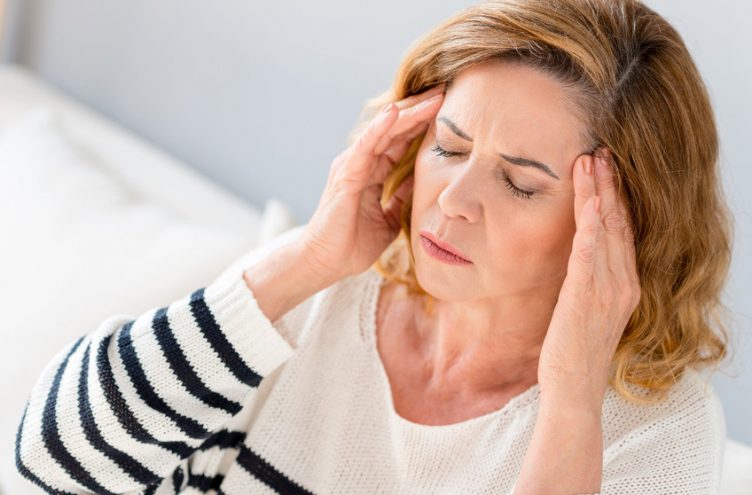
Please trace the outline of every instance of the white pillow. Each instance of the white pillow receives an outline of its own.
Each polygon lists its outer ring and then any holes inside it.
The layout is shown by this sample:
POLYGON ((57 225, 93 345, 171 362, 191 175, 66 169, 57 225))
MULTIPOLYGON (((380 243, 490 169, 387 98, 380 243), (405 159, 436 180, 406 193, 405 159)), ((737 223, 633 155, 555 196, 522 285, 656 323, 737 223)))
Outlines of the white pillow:
MULTIPOLYGON (((41 370, 59 349, 77 337, 94 330, 105 318, 117 314, 138 315, 152 308, 172 302, 209 283, 233 261, 255 247, 259 232, 239 232, 235 234, 189 221, 117 181, 83 143, 72 142, 56 115, 46 108, 37 108, 0 135, 0 304, 3 317, 0 365, 2 407, 0 411, 0 442, 5 452, 0 457, 0 491, 17 494, 39 492, 16 472, 12 446, 27 397, 41 370)), ((271 215, 266 215, 259 226, 265 240, 288 228, 290 219, 281 204, 271 202, 271 215)))

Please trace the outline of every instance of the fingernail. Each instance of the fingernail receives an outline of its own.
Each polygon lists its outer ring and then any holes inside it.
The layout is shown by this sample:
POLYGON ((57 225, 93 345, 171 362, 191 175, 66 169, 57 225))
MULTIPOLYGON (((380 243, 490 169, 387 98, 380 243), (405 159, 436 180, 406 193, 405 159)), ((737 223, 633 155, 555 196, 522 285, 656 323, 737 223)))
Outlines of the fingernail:
POLYGON ((583 165, 584 167, 585 173, 590 176, 594 175, 593 174, 592 167, 592 157, 586 157, 585 156, 583 165))

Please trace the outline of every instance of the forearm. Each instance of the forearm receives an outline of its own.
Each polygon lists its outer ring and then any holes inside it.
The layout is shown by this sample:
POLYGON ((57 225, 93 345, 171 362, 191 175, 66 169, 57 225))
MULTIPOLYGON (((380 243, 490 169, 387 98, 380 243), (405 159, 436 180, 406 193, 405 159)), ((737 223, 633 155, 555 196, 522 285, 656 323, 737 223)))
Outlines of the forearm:
POLYGON ((243 278, 253 294, 259 307, 271 322, 275 322, 290 310, 319 291, 327 287, 336 281, 336 276, 326 277, 313 270, 311 266, 306 263, 298 245, 291 243, 272 252, 260 261, 244 271, 243 278))
POLYGON ((514 495, 570 495, 599 493, 601 484, 603 448, 601 417, 601 407, 574 405, 558 400, 542 398, 536 423, 530 445, 527 451, 515 489, 514 495))
POLYGON ((97 328, 57 354, 42 372, 32 390, 16 436, 16 465, 18 470, 48 493, 143 493, 148 486, 165 481, 171 487, 170 475, 210 437, 222 431, 231 420, 254 400, 260 381, 292 356, 294 351, 255 305, 243 280, 234 278, 216 281, 164 306, 152 308, 137 317, 119 314, 105 319, 97 328), (115 455, 102 455, 103 440, 115 455))

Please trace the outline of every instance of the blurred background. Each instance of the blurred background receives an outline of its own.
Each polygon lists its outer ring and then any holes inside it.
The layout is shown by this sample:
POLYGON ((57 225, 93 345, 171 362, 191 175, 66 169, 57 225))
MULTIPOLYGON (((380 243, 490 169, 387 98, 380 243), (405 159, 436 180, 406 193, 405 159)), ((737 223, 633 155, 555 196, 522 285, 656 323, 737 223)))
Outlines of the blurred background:
MULTIPOLYGON (((6 339, 3 381, 16 376, 3 392, 20 397, 2 412, 5 424, 18 422, 26 395, 42 367, 62 345, 110 315, 122 311, 138 312, 185 294, 254 245, 310 218, 325 185, 331 160, 346 146, 345 139, 366 100, 388 88, 404 53, 413 41, 444 18, 475 2, 448 0, 358 3, 334 0, 257 2, 179 0, 108 2, 93 0, 0 0, 0 133, 12 128, 17 140, 37 143, 34 155, 24 154, 17 142, 0 144, 0 179, 3 274, 1 302, 19 313, 17 323, 0 330, 6 339), (52 333, 35 332, 21 326, 33 312, 52 333), (154 288, 144 288, 137 283, 141 272, 153 274, 154 288), (196 249, 186 258, 176 252, 188 238, 196 249), (143 258, 125 268, 112 266, 135 253, 143 258), (108 229, 115 225, 128 230, 130 244, 108 229), (117 281, 120 292, 101 294, 112 281, 117 281), (73 286, 78 297, 61 303, 73 286), (82 177, 86 187, 72 181, 71 174, 82 177), (158 250, 139 251, 149 242, 158 250), (11 167, 6 157, 18 158, 11 167)), ((746 149, 752 129, 752 58, 748 54, 752 36, 747 24, 752 15, 752 1, 650 0, 645 2, 666 17, 682 34, 709 88, 722 140, 721 168, 728 201, 736 218, 735 257, 725 299, 733 314, 733 362, 712 379, 725 411, 729 437, 752 445, 752 194, 752 167, 746 149)))

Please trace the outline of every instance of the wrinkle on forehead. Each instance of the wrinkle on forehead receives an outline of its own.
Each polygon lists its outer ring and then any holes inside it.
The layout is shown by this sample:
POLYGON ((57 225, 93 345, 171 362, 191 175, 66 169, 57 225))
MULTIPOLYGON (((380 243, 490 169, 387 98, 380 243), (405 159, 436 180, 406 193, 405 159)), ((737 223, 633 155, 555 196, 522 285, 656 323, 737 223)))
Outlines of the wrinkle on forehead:
MULTIPOLYGON (((445 101, 438 115, 446 115, 456 123, 458 127, 473 139, 472 146, 447 128, 442 131, 442 135, 452 135, 453 142, 460 143, 464 146, 484 147, 477 152, 521 156, 548 164, 560 176, 571 175, 572 164, 579 155, 592 151, 588 138, 587 121, 581 117, 582 112, 572 95, 573 89, 562 84, 550 75, 530 66, 495 61, 494 64, 473 66, 465 70, 448 86, 445 101)), ((445 126, 434 121, 431 126, 445 126)))

